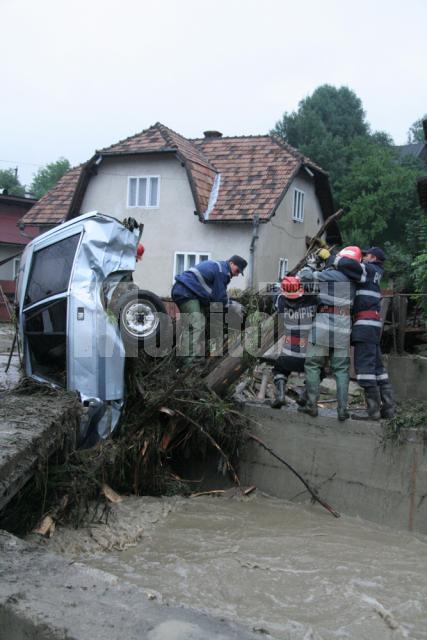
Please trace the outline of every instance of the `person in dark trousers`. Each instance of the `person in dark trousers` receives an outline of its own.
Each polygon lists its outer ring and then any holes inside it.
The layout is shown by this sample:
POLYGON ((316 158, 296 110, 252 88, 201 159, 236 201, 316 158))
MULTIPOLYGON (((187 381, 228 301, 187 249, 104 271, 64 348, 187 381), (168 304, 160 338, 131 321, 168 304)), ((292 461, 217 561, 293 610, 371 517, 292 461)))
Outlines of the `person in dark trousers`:
POLYGON ((220 303, 223 309, 227 309, 229 305, 227 287, 233 277, 243 274, 248 262, 240 256, 234 254, 229 260, 223 261, 206 260, 199 263, 176 277, 171 293, 172 298, 179 308, 181 314, 187 314, 188 325, 185 330, 183 350, 184 355, 190 356, 186 364, 191 365, 195 358, 205 355, 202 351, 205 325, 205 313, 209 310, 211 303, 220 303))
POLYGON ((275 398, 271 404, 272 408, 279 408, 286 404, 285 394, 287 379, 292 372, 303 372, 305 360, 308 337, 317 308, 317 296, 310 293, 306 293, 299 279, 291 276, 285 276, 281 282, 282 293, 279 294, 276 300, 276 308, 284 325, 285 333, 283 338, 281 351, 274 364, 273 372, 275 388, 275 398))
POLYGON ((338 255, 335 261, 335 267, 356 283, 356 293, 353 311, 353 325, 351 337, 351 341, 354 346, 354 363, 357 381, 364 391, 366 403, 366 411, 352 414, 352 418, 358 420, 378 420, 382 417, 389 419, 395 415, 396 409, 393 390, 386 370, 383 364, 380 344, 382 325, 380 314, 381 293, 380 284, 384 269, 383 265, 386 258, 384 251, 379 247, 372 247, 363 251, 363 258, 362 262, 349 261, 345 256, 338 255))
POLYGON ((329 357, 331 369, 336 381, 337 389, 337 413, 339 421, 344 421, 350 417, 347 406, 348 400, 350 357, 351 311, 356 287, 346 275, 331 265, 321 271, 313 271, 310 267, 306 267, 299 272, 299 276, 303 282, 316 282, 319 288, 317 312, 310 332, 306 355, 305 368, 307 399, 306 405, 297 409, 314 417, 318 415, 317 403, 320 393, 321 372, 329 357))

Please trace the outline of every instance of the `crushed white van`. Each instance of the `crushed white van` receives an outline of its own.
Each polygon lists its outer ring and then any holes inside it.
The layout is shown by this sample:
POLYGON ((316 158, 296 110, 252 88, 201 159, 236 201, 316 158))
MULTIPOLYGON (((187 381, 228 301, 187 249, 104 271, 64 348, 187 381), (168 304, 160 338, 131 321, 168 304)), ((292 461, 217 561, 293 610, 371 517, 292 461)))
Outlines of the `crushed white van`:
POLYGON ((107 438, 117 426, 124 401, 124 377, 125 355, 137 355, 138 346, 155 341, 162 327, 169 320, 164 304, 154 293, 138 289, 132 280, 142 227, 131 218, 122 223, 112 217, 94 211, 77 217, 42 234, 28 244, 22 256, 17 287, 17 315, 26 375, 39 381, 77 391, 86 409, 81 423, 80 446, 91 446, 99 440, 107 438))

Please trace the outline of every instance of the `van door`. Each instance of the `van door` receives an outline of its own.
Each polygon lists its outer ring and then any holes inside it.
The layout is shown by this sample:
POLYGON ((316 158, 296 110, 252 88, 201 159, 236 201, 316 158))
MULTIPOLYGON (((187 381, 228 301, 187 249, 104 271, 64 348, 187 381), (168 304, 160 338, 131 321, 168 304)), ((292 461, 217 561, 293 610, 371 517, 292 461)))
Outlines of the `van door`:
POLYGON ((68 293, 73 264, 80 237, 80 232, 33 252, 32 262, 24 299, 23 318, 24 351, 25 355, 26 373, 65 387, 67 386, 68 352, 67 328, 68 324, 68 293))

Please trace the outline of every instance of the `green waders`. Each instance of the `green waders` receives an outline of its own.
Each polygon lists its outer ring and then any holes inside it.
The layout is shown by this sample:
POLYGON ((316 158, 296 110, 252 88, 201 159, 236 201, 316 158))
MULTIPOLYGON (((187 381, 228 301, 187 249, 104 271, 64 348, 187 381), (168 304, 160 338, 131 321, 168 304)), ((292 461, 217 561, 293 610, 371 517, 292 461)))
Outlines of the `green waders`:
POLYGON ((196 299, 192 299, 178 304, 181 316, 181 338, 178 353, 178 355, 186 358, 185 365, 190 367, 198 357, 204 357, 205 353, 205 317, 200 302, 196 299))
POLYGON ((314 417, 318 415, 317 403, 320 393, 321 370, 325 365, 326 358, 329 357, 332 371, 336 381, 337 389, 337 406, 338 419, 342 421, 346 420, 349 416, 347 408, 348 397, 349 375, 350 358, 347 349, 331 349, 327 346, 320 345, 309 343, 307 348, 305 364, 306 387, 307 393, 307 403, 305 407, 300 407, 298 410, 306 413, 314 417))

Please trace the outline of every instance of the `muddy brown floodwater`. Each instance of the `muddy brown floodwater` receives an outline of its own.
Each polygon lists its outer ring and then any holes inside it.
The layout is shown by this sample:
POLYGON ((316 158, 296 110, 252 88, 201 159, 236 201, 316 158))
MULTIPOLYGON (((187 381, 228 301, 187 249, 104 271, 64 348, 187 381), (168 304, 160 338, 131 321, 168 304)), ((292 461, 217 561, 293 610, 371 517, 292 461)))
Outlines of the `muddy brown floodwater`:
POLYGON ((204 497, 190 498, 126 498, 107 529, 97 526, 82 531, 62 530, 50 542, 56 550, 78 553, 79 560, 144 587, 163 603, 180 604, 205 611, 215 616, 231 619, 280 640, 325 640, 340 638, 375 640, 404 638, 427 639, 427 538, 393 530, 351 517, 334 518, 317 506, 302 506, 258 494, 246 498, 204 497))

